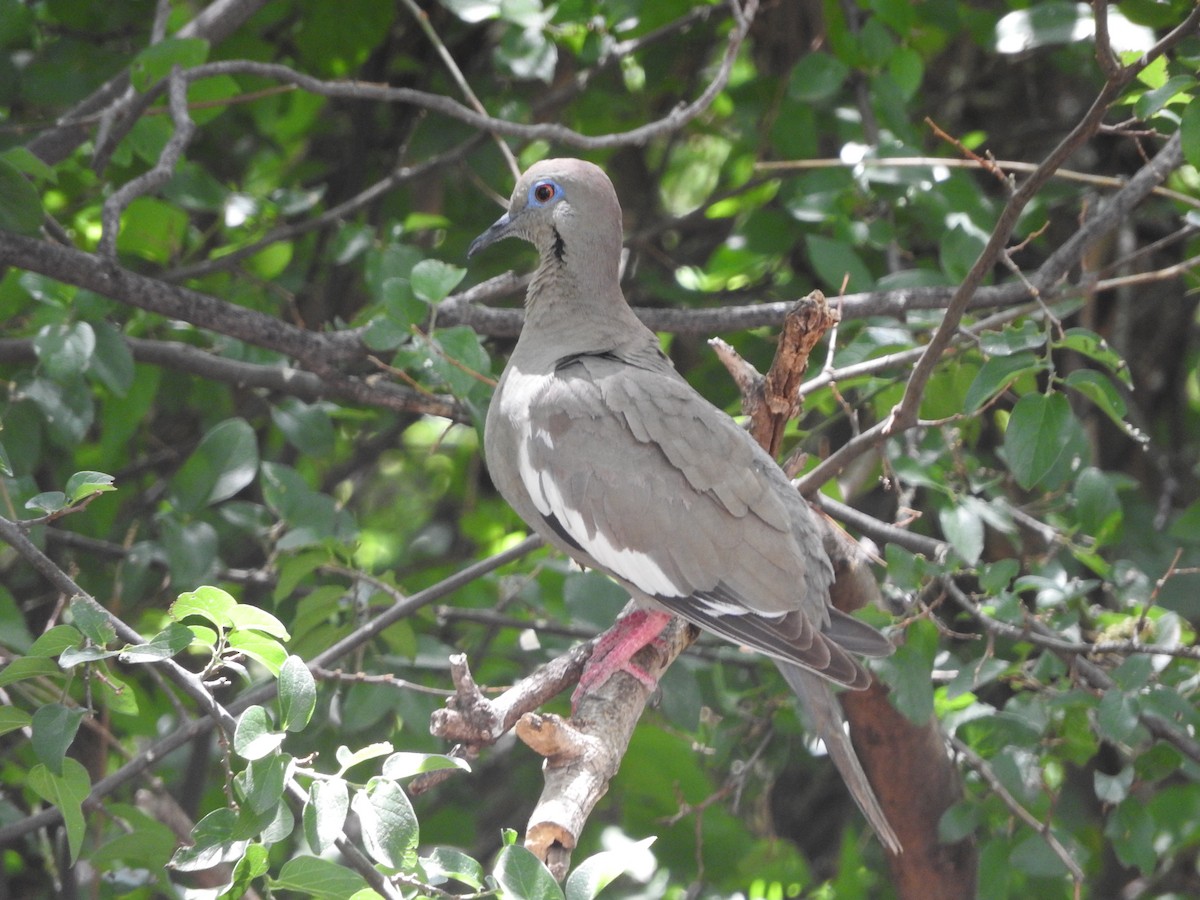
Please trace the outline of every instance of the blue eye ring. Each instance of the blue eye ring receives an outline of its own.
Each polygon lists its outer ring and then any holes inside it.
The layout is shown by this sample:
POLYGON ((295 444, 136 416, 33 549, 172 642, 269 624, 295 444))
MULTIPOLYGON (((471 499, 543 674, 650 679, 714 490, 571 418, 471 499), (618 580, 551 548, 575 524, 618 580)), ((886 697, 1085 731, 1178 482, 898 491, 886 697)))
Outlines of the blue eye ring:
POLYGON ((554 182, 549 180, 537 181, 530 187, 529 198, 529 206, 543 206, 552 202, 562 194, 562 189, 554 182))

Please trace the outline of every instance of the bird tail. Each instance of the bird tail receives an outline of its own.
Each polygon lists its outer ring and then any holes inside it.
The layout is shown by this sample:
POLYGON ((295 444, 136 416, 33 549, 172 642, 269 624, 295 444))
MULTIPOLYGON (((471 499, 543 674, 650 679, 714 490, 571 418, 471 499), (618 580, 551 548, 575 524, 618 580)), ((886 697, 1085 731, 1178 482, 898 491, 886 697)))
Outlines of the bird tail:
POLYGON ((776 661, 777 666, 799 699, 818 734, 821 738, 852 796, 884 846, 894 854, 902 853, 902 846, 883 811, 852 746, 839 703, 828 682, 814 673, 795 665, 776 661))

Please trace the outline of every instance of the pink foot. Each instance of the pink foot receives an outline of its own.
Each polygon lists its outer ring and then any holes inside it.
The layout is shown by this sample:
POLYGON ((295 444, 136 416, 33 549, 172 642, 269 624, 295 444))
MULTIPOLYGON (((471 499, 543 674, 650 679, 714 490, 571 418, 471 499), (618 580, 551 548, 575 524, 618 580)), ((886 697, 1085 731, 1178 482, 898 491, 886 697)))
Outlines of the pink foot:
POLYGON ((626 671, 650 689, 656 688, 657 680, 630 660, 644 647, 655 641, 672 617, 667 613, 639 609, 619 619, 597 642, 572 696, 573 707, 583 693, 605 682, 617 671, 626 671))

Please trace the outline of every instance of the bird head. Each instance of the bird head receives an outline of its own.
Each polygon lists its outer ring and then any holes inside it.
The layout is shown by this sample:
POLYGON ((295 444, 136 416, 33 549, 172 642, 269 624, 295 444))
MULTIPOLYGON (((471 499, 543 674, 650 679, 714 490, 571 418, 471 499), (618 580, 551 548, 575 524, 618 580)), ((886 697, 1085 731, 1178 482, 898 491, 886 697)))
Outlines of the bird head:
POLYGON ((564 260, 568 254, 600 260, 611 260, 614 265, 619 258, 622 242, 620 205, 609 177, 597 165, 577 159, 564 158, 541 161, 530 167, 518 181, 511 197, 508 211, 473 241, 468 252, 468 257, 505 238, 518 237, 535 245, 544 261, 550 259, 564 260))

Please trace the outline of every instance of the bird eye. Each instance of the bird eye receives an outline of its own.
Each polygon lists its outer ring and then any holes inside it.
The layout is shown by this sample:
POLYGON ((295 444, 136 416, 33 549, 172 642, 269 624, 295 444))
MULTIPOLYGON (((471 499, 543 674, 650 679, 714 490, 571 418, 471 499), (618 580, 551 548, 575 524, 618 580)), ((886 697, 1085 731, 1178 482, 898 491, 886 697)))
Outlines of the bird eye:
POLYGON ((556 187, 553 183, 547 182, 540 182, 533 189, 533 198, 540 203, 546 203, 553 199, 556 194, 556 187))

